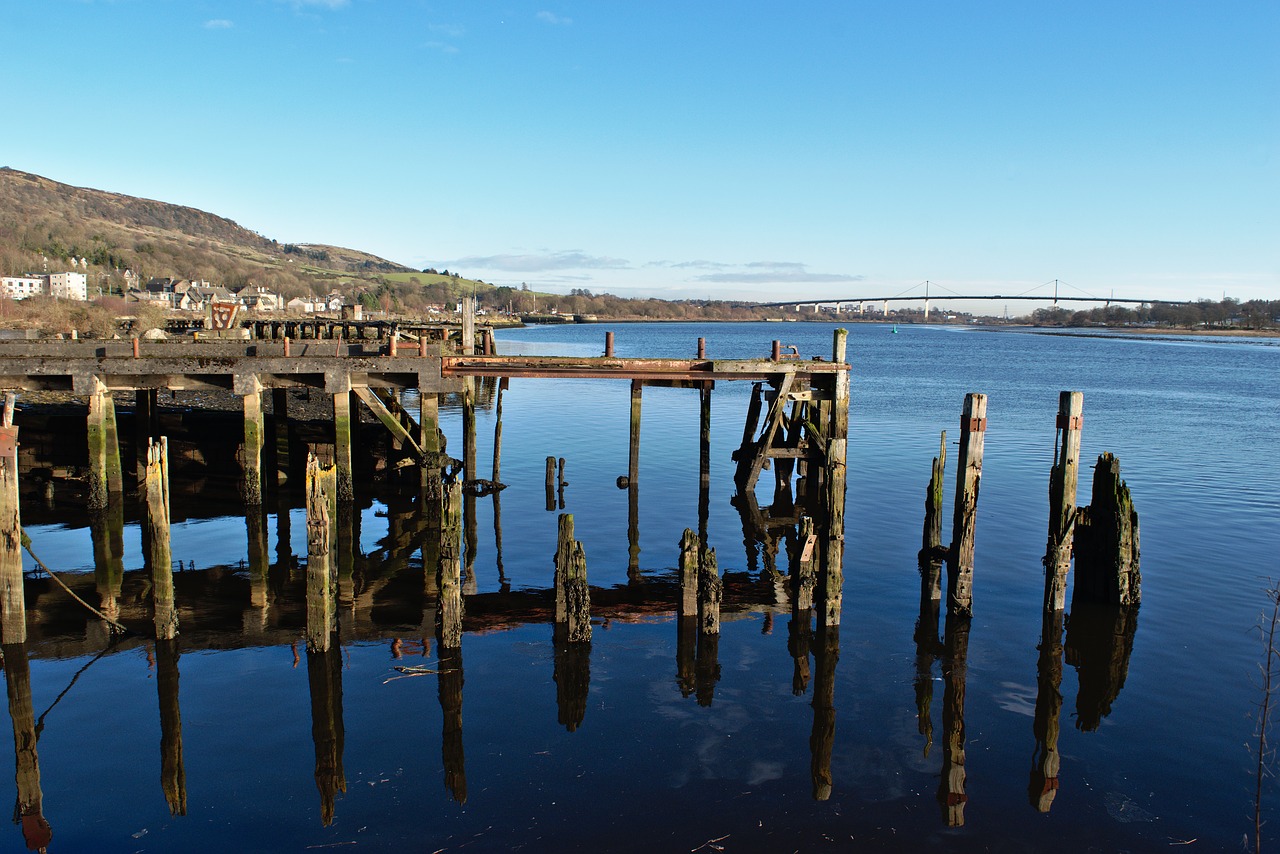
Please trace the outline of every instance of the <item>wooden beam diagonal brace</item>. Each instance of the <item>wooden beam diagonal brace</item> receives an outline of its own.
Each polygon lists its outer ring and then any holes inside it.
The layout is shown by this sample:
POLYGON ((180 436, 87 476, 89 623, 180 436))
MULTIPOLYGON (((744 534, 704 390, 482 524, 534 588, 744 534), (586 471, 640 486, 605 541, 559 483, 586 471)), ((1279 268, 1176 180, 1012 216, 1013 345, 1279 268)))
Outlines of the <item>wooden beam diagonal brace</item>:
POLYGON ((353 386, 351 390, 355 393, 394 436, 407 445, 420 460, 425 460, 425 455, 413 436, 403 425, 400 421, 383 403, 371 389, 361 386, 353 386))
POLYGON ((755 446, 749 470, 745 480, 745 489, 749 490, 753 488, 759 476, 770 449, 773 445, 775 435, 784 418, 789 392, 794 379, 794 374, 789 373, 782 375, 779 386, 769 410, 764 431, 755 446))

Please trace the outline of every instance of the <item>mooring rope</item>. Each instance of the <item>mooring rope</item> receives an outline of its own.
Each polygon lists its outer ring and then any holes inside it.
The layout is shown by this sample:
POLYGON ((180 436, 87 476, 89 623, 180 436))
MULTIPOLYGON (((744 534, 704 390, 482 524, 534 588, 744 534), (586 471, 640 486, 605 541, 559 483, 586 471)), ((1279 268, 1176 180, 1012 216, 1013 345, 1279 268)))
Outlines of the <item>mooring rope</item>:
POLYGON ((121 633, 129 634, 133 632, 109 617, 82 599, 45 564, 39 558, 32 549, 30 538, 24 528, 21 532, 22 545, 38 566, 54 580, 69 595, 77 602, 121 633))

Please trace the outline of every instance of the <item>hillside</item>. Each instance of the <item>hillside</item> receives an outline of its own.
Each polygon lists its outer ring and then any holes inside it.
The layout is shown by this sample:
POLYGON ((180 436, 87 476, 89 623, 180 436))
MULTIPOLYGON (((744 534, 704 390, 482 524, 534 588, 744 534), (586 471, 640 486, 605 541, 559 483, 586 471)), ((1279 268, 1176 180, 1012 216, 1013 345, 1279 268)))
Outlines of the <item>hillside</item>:
POLYGON ((358 250, 330 246, 281 244, 222 217, 190 207, 68 185, 6 167, 0 169, 0 268, 6 275, 42 269, 47 257, 50 269, 65 266, 71 256, 87 258, 91 266, 92 289, 118 290, 123 283, 123 271, 130 268, 144 277, 165 276, 204 279, 236 288, 252 282, 290 295, 330 289, 344 281, 352 286, 376 284, 382 274, 411 272, 410 268, 358 250))

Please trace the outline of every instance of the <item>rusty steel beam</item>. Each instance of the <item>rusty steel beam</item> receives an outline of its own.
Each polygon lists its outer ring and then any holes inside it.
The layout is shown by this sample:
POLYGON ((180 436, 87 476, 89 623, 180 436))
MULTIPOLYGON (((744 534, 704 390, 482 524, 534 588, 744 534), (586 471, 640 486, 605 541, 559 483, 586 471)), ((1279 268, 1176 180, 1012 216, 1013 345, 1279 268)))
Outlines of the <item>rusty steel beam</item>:
POLYGON ((446 357, 441 358, 441 376, 446 377, 596 378, 632 379, 646 381, 764 380, 786 374, 803 378, 849 370, 848 364, 824 362, 776 362, 769 360, 697 360, 501 356, 481 357, 446 357))

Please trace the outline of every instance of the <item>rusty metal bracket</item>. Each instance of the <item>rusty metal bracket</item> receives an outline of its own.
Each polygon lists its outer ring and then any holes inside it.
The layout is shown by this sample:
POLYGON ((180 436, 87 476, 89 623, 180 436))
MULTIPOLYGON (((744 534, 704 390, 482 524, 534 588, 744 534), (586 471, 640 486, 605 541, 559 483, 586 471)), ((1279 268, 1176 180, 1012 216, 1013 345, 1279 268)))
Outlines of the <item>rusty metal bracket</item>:
POLYGON ((1083 419, 1083 415, 1075 416, 1069 416, 1059 413, 1057 417, 1056 425, 1057 429, 1078 430, 1082 429, 1083 419))
POLYGON ((0 458, 4 458, 8 459, 16 456, 18 444, 18 427, 14 426, 8 427, 0 427, 0 458))
POLYGON ((985 432, 987 422, 987 418, 971 418, 967 420, 962 418, 961 421, 961 431, 970 433, 977 432, 985 432))

